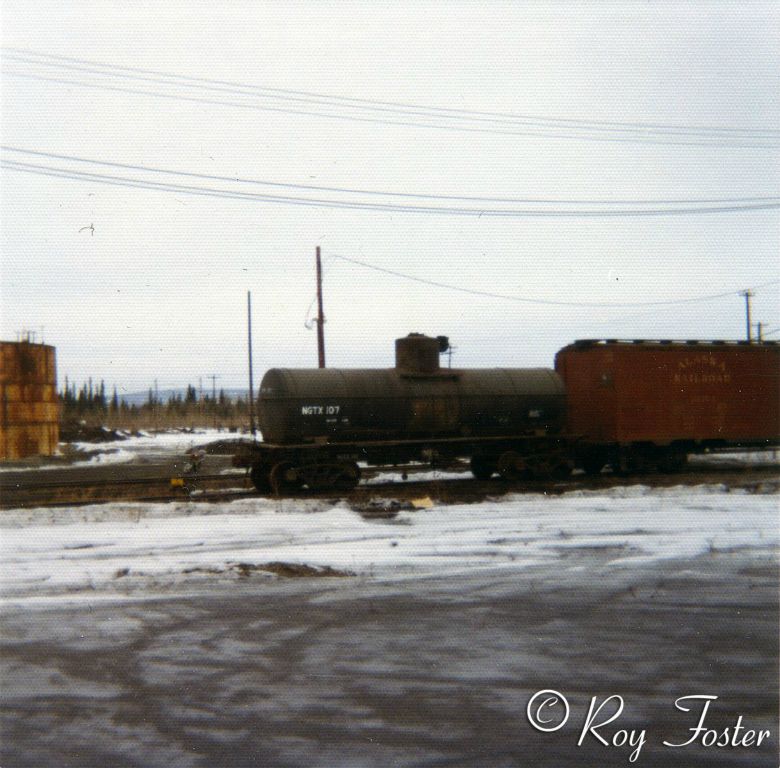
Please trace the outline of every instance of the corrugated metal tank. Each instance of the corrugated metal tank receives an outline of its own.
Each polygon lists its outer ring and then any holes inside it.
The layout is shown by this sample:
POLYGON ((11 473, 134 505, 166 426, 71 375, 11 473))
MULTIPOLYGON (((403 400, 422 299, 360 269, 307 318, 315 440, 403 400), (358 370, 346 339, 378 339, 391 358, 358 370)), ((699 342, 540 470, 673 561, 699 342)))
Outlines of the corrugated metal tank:
POLYGON ((59 408, 56 387, 56 354, 53 346, 23 342, 0 342, 0 459, 16 459, 37 455, 50 455, 56 452, 59 438, 59 408))
POLYGON ((551 369, 442 369, 438 367, 438 342, 430 337, 410 336, 397 346, 397 366, 390 369, 273 369, 267 372, 261 384, 259 403, 260 429, 266 442, 283 444, 319 440, 400 440, 427 437, 440 437, 514 435, 560 430, 564 418, 565 396, 561 379, 551 369), (432 342, 436 347, 436 366, 432 364, 432 342))

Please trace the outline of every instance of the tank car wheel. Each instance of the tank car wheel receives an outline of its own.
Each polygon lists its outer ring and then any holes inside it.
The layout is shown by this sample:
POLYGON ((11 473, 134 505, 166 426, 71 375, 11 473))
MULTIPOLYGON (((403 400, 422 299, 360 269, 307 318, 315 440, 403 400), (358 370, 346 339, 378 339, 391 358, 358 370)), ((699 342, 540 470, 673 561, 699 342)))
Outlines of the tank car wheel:
POLYGON ((337 477, 334 484, 335 488, 341 491, 348 491, 354 489, 359 483, 361 476, 361 470, 357 463, 346 463, 342 465, 342 471, 337 477))
POLYGON ((279 462, 271 469, 269 477, 271 489, 277 495, 281 495, 299 490, 302 484, 293 465, 289 462, 279 462))
POLYGON ((267 493, 271 491, 271 484, 269 474, 269 470, 267 466, 259 465, 253 465, 249 472, 249 476, 257 491, 263 493, 267 493))
POLYGON ((477 480, 485 481, 491 478, 496 471, 496 462, 484 456, 478 455, 473 455, 470 460, 470 471, 477 480))
POLYGON ((514 451, 507 451, 499 457, 497 468, 499 473, 503 479, 510 481, 517 481, 525 478, 528 473, 528 468, 526 462, 520 454, 514 451))
POLYGON ((533 461, 529 463, 528 473, 532 479, 541 481, 553 479, 553 465, 547 457, 534 457, 533 461))

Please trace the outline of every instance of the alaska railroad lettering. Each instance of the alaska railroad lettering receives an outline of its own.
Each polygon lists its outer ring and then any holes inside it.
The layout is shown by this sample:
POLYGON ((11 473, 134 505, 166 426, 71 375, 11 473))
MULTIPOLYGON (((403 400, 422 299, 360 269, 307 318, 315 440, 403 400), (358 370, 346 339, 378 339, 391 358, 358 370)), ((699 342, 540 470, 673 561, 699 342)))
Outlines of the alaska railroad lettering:
POLYGON ((678 384, 730 384, 733 377, 727 372, 726 361, 718 359, 712 355, 703 354, 688 357, 678 362, 677 371, 673 377, 673 383, 678 384))

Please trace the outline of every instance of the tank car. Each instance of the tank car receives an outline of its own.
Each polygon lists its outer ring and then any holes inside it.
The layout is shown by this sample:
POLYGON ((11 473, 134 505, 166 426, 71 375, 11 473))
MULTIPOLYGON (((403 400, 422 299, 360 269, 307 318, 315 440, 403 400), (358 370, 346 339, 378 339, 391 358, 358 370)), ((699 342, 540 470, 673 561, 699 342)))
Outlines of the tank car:
POLYGON ((261 382, 257 417, 264 440, 236 460, 237 465, 250 467, 252 479, 259 489, 287 490, 304 484, 312 488, 353 486, 360 478, 359 462, 382 464, 419 460, 433 462, 468 456, 474 476, 485 478, 497 471, 506 477, 568 473, 570 468, 562 435, 565 421, 565 392, 561 377, 552 369, 441 369, 439 359, 447 340, 415 334, 396 340, 396 367, 386 369, 270 369, 261 382))

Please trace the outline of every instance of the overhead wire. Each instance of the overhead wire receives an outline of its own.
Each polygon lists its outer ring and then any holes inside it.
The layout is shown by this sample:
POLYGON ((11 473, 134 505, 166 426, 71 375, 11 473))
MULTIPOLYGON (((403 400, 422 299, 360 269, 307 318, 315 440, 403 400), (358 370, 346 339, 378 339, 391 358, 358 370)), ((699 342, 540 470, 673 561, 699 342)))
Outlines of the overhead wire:
POLYGON ((692 205, 715 204, 720 205, 761 202, 780 202, 780 195, 750 196, 723 198, 608 199, 578 198, 504 197, 457 195, 391 191, 294 183, 166 169, 143 165, 100 160, 4 145, 0 145, 2 151, 56 160, 128 170, 206 180, 322 192, 356 194, 394 198, 409 198, 476 202, 573 205, 692 205))
POLYGON ((321 103, 337 102, 344 106, 368 108, 373 110, 377 107, 391 107, 393 111, 416 114, 436 114, 444 116, 472 119, 479 117, 501 122, 519 122, 526 124, 556 125, 561 124, 593 129, 651 131, 682 133, 706 133, 754 135, 759 134, 780 137, 780 130, 759 128, 664 124, 651 122, 634 122, 552 117, 534 115, 453 108, 319 93, 308 91, 278 88, 172 73, 159 70, 125 66, 91 60, 33 51, 5 46, 2 50, 7 52, 4 56, 11 60, 60 68, 85 69, 72 66, 76 64, 99 69, 86 69, 89 73, 113 74, 127 78, 154 75, 158 82, 189 84, 200 87, 215 87, 242 93, 292 99, 302 101, 304 96, 308 101, 319 99, 321 103))
POLYGON ((540 130, 508 130, 397 120, 324 112, 318 112, 190 96, 72 80, 34 75, 4 70, 5 75, 46 82, 131 94, 151 96, 193 103, 223 106, 267 112, 394 126, 444 130, 452 132, 489 134, 504 136, 522 136, 546 139, 568 139, 600 142, 676 146, 751 149, 777 149, 780 144, 706 140, 690 141, 655 139, 651 137, 601 136, 579 133, 544 132, 540 130))
MULTIPOLYGON (((163 92, 10 71, 5 74, 41 81, 208 104, 371 123, 506 135, 714 147, 777 148, 777 144, 758 144, 780 138, 780 132, 774 129, 676 125, 653 123, 587 120, 450 108, 265 87, 103 63, 90 60, 5 48, 5 59, 27 66, 43 66, 103 77, 148 82, 175 88, 185 88, 371 113, 408 116, 452 121, 452 124, 394 120, 376 116, 316 111, 199 97, 180 92, 163 92), (513 130, 472 125, 510 126, 513 130)), ((63 161, 186 178, 320 192, 413 199, 516 204, 579 205, 683 205, 688 207, 618 210, 493 209, 411 205, 262 194, 90 172, 2 159, 3 168, 39 175, 136 188, 222 198, 318 207, 433 214, 502 217, 622 217, 720 213, 780 209, 780 196, 644 200, 510 198, 399 192, 300 184, 204 174, 103 161, 5 146, 3 150, 63 161)), ((336 254, 330 257, 412 281, 462 293, 533 304, 576 307, 658 307, 710 301, 737 295, 739 291, 664 301, 641 302, 571 302, 501 294, 471 289, 405 274, 336 254)), ((751 288, 757 289, 780 282, 776 280, 751 288)), ((768 336, 780 331, 777 327, 763 334, 768 336)))
MULTIPOLYGON (((206 186, 178 184, 168 181, 155 181, 148 178, 91 172, 45 164, 21 162, 3 156, 1 161, 4 168, 25 173, 121 186, 212 197, 327 208, 478 217, 549 217, 564 218, 672 216, 698 214, 729 213, 780 209, 780 198, 771 198, 701 204, 696 203, 682 207, 599 209, 569 208, 498 208, 443 205, 439 206, 371 201, 360 199, 336 199, 252 192, 206 186)), ((134 166, 140 171, 192 178, 193 174, 140 166, 134 166)), ((102 161, 86 161, 97 165, 114 166, 121 165, 102 161)), ((15 151, 9 147, 5 151, 15 151)))
POLYGON ((560 209, 508 209, 429 206, 342 200, 334 200, 287 195, 276 195, 180 184, 89 172, 10 160, 4 158, 0 163, 3 168, 35 175, 101 183, 114 186, 147 189, 199 196, 325 208, 436 215, 502 218, 524 217, 531 218, 559 218, 648 217, 727 213, 774 210, 780 208, 780 202, 767 202, 689 207, 597 210, 593 209, 564 210, 560 209))
MULTIPOLYGON (((339 254, 329 253, 330 257, 375 271, 418 283, 471 295, 506 300, 521 303, 551 306, 594 308, 657 307, 707 302, 737 295, 744 289, 732 290, 715 294, 667 300, 634 302, 589 302, 569 301, 504 294, 465 287, 420 277, 393 270, 339 254)), ((780 283, 780 279, 753 286, 748 290, 756 290, 780 283)))
MULTIPOLYGON (((651 318, 658 319, 658 315, 659 307, 654 307, 649 310, 634 312, 617 316, 610 316, 602 321, 597 323, 590 323, 591 327, 614 327, 622 324, 629 323, 647 318, 651 318)), ((693 312, 699 312, 697 302, 690 302, 686 305, 668 305, 674 307, 676 315, 679 319, 684 311, 693 312)), ((713 299, 713 301, 723 298, 731 298, 738 299, 742 294, 735 292, 713 299)))
MULTIPOLYGON (((356 109, 438 120, 457 121, 448 123, 390 119, 381 116, 310 110, 210 98, 177 92, 172 93, 138 88, 20 72, 6 69, 5 74, 32 80, 198 103, 250 109, 286 114, 398 126, 430 128, 460 132, 608 142, 713 147, 756 148, 772 149, 780 145, 769 143, 774 138, 780 139, 780 132, 767 129, 722 129, 634 124, 625 124, 521 117, 483 117, 482 113, 435 108, 385 107, 371 106, 371 100, 349 99, 356 104, 334 101, 334 97, 320 95, 317 100, 307 99, 307 103, 338 109, 356 109), (474 126, 475 121, 514 126, 505 128, 474 126)), ((68 64, 26 58, 10 53, 4 58, 17 64, 56 67, 69 67, 102 77, 149 81, 166 86, 208 89, 257 98, 294 99, 300 102, 300 98, 251 91, 249 86, 234 88, 196 83, 226 82, 168 74, 153 70, 142 71, 164 75, 167 79, 92 69, 68 64), (191 83, 176 80, 196 81, 191 83)), ((122 70, 136 69, 97 64, 122 70)))

